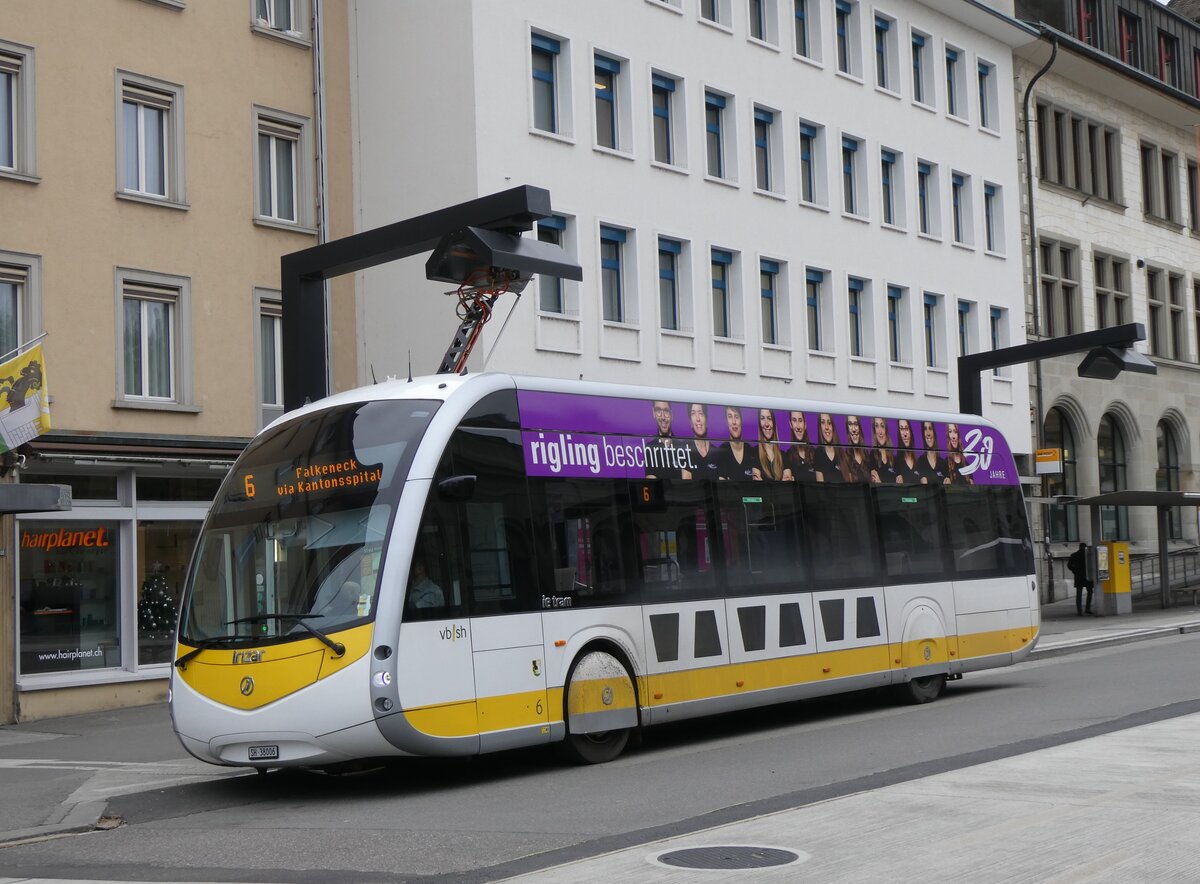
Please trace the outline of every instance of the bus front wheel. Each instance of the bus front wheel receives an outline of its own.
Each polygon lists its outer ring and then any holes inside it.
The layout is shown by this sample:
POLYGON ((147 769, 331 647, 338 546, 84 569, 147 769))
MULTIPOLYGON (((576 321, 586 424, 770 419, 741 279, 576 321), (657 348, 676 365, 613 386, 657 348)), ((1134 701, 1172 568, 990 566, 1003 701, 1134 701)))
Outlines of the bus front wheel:
POLYGON ((632 730, 638 726, 636 691, 633 680, 623 662, 605 650, 594 649, 584 653, 573 665, 567 677, 564 714, 567 724, 567 733, 560 747, 560 755, 569 761, 578 764, 596 764, 609 762, 618 757, 628 744, 632 730))
POLYGON ((939 697, 946 683, 946 678, 944 674, 919 678, 915 678, 903 684, 897 686, 900 697, 906 702, 912 704, 921 704, 931 702, 939 697))

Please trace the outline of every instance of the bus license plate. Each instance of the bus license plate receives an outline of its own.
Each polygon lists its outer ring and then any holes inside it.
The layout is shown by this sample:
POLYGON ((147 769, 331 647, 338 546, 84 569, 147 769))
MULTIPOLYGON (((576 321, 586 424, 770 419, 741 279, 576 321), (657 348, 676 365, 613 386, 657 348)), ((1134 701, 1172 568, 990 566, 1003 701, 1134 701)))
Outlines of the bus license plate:
POLYGON ((258 746, 250 746, 248 750, 248 756, 250 761, 259 760, 277 760, 279 757, 279 749, 278 745, 262 745, 258 746))

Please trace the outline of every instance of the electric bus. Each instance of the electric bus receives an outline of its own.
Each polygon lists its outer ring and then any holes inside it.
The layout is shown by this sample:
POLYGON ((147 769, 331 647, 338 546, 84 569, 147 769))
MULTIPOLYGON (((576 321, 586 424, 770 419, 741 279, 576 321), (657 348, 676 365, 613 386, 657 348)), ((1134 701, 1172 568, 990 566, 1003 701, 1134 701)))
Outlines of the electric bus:
POLYGON ((465 755, 554 742, 578 762, 600 763, 618 756, 635 730, 669 721, 886 685, 914 703, 936 699, 948 678, 1017 662, 1029 654, 1039 633, 1039 610, 1028 524, 1011 449, 995 426, 973 416, 483 373, 395 380, 332 396, 285 415, 256 435, 223 482, 196 545, 183 594, 170 692, 172 724, 188 752, 210 763, 256 767, 329 767, 380 757, 465 755))

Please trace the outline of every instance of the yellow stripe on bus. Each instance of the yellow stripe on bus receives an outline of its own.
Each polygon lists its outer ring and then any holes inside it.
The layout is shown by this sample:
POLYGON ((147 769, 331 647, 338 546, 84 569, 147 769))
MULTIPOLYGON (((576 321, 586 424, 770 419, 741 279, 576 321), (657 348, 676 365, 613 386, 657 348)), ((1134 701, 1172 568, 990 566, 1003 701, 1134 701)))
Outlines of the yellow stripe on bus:
MULTIPOLYGON (((1028 645, 1037 633, 1035 628, 1017 628, 960 637, 951 636, 935 643, 929 661, 922 654, 927 641, 918 641, 696 669, 639 677, 638 684, 641 706, 652 706, 709 699, 748 692, 869 674, 899 668, 894 659, 906 660, 905 666, 919 666, 1016 651, 1028 645)), ((540 691, 480 698, 476 701, 423 707, 405 712, 411 726, 430 736, 460 737, 530 725, 556 723, 563 720, 563 687, 540 691), (546 696, 548 720, 536 715, 536 699, 546 696)), ((606 708, 587 701, 585 712, 606 708)))
MULTIPOLYGON (((245 710, 257 709, 298 691, 346 667, 366 654, 371 644, 372 626, 368 624, 338 633, 331 633, 328 638, 345 645, 345 653, 338 657, 316 637, 309 637, 285 644, 243 649, 204 649, 179 670, 180 677, 197 692, 214 701, 233 708, 245 710)), ((195 649, 180 642, 177 649, 177 659, 195 649)))

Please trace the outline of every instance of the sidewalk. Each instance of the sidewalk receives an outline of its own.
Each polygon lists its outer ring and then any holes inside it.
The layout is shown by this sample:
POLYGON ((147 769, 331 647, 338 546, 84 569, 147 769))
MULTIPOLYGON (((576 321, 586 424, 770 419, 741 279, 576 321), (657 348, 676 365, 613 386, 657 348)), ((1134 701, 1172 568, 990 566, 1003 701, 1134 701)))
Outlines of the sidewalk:
MULTIPOLYGON (((0 727, 0 846, 27 839, 88 830, 100 824, 109 798, 222 777, 249 775, 245 770, 210 766, 187 756, 171 731, 167 708, 160 704, 0 727)), ((1162 611, 1153 599, 1139 600, 1133 614, 1109 617, 1076 617, 1073 599, 1043 606, 1041 635, 1032 655, 1035 660, 1107 645, 1200 631, 1200 606, 1187 605, 1162 611)), ((977 776, 999 789, 1019 787, 1021 812, 1029 817, 1031 804, 1061 811, 1079 793, 1074 760, 1066 763, 1053 754, 1071 750, 1069 746, 995 763, 1016 778, 981 772, 992 766, 982 765, 977 776), (1050 787, 1069 771, 1070 788, 1050 787)), ((829 831, 831 840, 852 831, 870 832, 862 827, 876 800, 882 808, 894 801, 934 814, 923 821, 914 817, 909 838, 915 844, 939 844, 943 836, 932 831, 922 838, 923 827, 943 817, 927 804, 939 788, 972 791, 969 771, 931 778, 944 785, 915 783, 884 790, 874 798, 850 797, 841 802, 866 802, 829 831)), ((775 839, 763 841, 772 830, 753 820, 720 830, 723 844, 735 836, 757 843, 794 843, 788 831, 804 831, 807 845, 811 814, 822 815, 828 811, 803 807, 779 817, 797 821, 788 823, 775 839)), ((1200 719, 1186 718, 1151 726, 1164 733, 1188 732, 1176 739, 1178 747, 1195 745, 1200 719)), ((613 880, 641 880, 654 870, 644 860, 651 847, 635 849, 634 877, 613 880)), ((1163 759, 1189 769, 1195 768, 1190 748, 1185 760, 1168 751, 1145 762, 1156 767, 1163 759)), ((1156 745, 1159 737, 1113 735, 1095 740, 1128 740, 1134 744, 1156 745)), ((1178 788, 1194 786, 1200 797, 1200 780, 1187 779, 1178 788)), ((1025 857, 1042 854, 1035 837, 1033 850, 1020 851, 1025 857)), ((1090 797, 1065 810, 1082 812, 1090 797)), ((703 839, 698 835, 676 840, 696 843, 703 839)), ((1063 839, 1055 835, 1055 845, 1044 845, 1051 853, 1063 839)), ((1098 756, 1111 758, 1115 749, 1105 749, 1098 756)), ((960 808, 943 818, 948 825, 960 808)), ((865 872, 845 878, 867 879, 865 872)), ((1200 837, 1200 826, 1188 826, 1200 837)), ((591 880, 586 875, 572 880, 591 880)))

